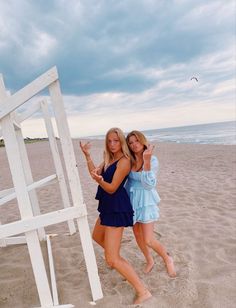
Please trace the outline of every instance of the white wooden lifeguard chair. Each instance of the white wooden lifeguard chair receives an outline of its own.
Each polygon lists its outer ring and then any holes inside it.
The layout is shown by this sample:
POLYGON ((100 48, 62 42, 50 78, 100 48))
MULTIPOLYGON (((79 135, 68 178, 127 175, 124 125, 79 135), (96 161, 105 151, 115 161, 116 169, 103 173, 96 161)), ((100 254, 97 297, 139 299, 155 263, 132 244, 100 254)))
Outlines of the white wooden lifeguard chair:
POLYGON ((0 247, 23 243, 27 244, 40 302, 41 307, 45 308, 58 307, 74 307, 73 304, 60 305, 58 299, 50 236, 45 233, 44 227, 67 221, 70 234, 76 233, 74 218, 77 222, 93 300, 93 302, 103 297, 100 281, 87 218, 86 206, 83 199, 79 176, 65 111, 56 67, 54 67, 11 96, 7 95, 2 76, 0 74, 0 137, 3 137, 14 187, 0 191, 0 207, 16 197, 21 219, 17 221, 0 225, 0 247), (38 181, 34 182, 28 157, 21 128, 21 122, 41 110, 45 123, 56 173, 38 181), (58 180, 64 208, 41 215, 37 196, 36 189, 51 183, 58 180), (25 111, 20 113, 15 110, 46 88, 48 88, 56 122, 59 137, 62 149, 72 202, 70 206, 69 194, 55 137, 46 99, 38 101, 25 111), (40 245, 40 240, 47 241, 51 286, 51 291, 40 245))

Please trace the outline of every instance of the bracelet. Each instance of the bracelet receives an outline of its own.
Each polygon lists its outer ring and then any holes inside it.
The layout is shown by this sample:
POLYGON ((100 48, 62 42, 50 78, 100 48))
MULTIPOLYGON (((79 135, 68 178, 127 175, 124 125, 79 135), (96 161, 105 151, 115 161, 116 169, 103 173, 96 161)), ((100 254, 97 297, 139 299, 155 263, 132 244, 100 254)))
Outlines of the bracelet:
POLYGON ((103 176, 98 182, 99 184, 104 181, 103 176))

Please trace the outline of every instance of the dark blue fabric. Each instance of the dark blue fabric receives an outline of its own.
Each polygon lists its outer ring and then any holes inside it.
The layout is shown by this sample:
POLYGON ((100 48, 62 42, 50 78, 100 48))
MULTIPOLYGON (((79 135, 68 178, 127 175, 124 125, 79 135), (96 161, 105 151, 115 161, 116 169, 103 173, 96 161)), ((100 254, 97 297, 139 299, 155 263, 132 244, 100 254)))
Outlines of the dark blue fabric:
MULTIPOLYGON (((124 227, 133 226, 133 211, 131 203, 128 195, 124 187, 127 177, 126 176, 118 188, 114 193, 110 194, 103 190, 101 186, 98 186, 98 188, 95 199, 99 200, 98 209, 100 215, 101 223, 102 225, 119 227, 124 226, 124 227)), ((106 182, 111 183, 113 178, 114 173, 115 173, 118 161, 116 161, 108 167, 105 171, 103 170, 101 174, 106 182)))

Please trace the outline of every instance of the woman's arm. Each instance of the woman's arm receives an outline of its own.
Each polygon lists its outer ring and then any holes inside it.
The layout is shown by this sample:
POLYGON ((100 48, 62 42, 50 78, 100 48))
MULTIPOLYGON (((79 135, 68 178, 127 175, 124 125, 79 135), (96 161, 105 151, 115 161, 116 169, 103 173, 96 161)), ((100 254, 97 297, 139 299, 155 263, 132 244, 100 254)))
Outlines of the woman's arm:
POLYGON ((86 159, 88 170, 91 176, 92 176, 92 171, 96 169, 98 174, 101 174, 104 163, 102 163, 96 168, 90 154, 90 150, 91 146, 90 142, 88 142, 84 144, 83 145, 81 141, 80 143, 80 147, 86 159))
POLYGON ((156 157, 152 155, 154 148, 154 146, 152 145, 148 145, 147 149, 143 152, 143 159, 144 163, 143 166, 143 170, 141 173, 140 178, 142 185, 144 189, 150 190, 156 187, 157 182, 156 173, 157 175, 158 165, 158 161, 156 157))
POLYGON ((150 145, 150 143, 147 148, 143 153, 143 162, 144 160, 143 169, 145 171, 150 171, 151 169, 151 160, 154 148, 154 145, 150 145))
POLYGON ((124 157, 122 158, 121 158, 117 164, 116 170, 113 176, 112 182, 111 183, 105 182, 101 175, 99 175, 96 171, 92 172, 92 176, 94 179, 107 193, 112 194, 116 191, 124 179, 129 173, 131 168, 130 160, 124 157))

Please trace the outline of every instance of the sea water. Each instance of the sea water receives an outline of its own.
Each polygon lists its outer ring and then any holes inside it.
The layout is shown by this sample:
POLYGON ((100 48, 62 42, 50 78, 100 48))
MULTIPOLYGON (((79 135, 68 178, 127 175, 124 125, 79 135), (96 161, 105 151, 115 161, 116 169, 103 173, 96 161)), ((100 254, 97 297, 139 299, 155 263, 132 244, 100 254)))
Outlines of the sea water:
MULTIPOLYGON (((203 144, 215 144, 236 145, 236 121, 230 121, 228 122, 221 122, 215 123, 186 126, 147 130, 143 131, 149 141, 162 142, 186 143, 203 144)), ((90 136, 85 138, 92 139, 104 139, 105 137, 103 134, 98 136, 90 136)))
POLYGON ((149 141, 168 142, 182 143, 215 144, 236 145, 236 121, 231 121, 229 122, 225 122, 205 124, 187 126, 167 128, 159 129, 155 129, 143 131, 149 141))

